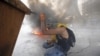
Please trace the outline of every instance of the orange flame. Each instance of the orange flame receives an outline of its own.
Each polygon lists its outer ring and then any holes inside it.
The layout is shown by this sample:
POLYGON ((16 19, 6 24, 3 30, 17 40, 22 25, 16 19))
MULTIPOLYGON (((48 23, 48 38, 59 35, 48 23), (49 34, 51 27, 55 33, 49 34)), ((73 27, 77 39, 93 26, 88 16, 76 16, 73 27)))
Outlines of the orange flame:
POLYGON ((33 31, 32 33, 36 35, 40 35, 38 36, 42 35, 42 33, 38 31, 33 31))

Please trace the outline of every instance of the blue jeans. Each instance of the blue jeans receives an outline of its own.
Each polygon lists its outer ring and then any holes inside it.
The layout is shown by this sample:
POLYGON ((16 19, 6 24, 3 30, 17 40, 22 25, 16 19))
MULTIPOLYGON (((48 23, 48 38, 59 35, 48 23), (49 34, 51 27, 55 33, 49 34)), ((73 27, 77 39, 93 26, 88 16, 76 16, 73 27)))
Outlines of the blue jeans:
POLYGON ((62 50, 61 47, 56 44, 49 45, 46 43, 44 43, 43 47, 47 49, 46 54, 45 52, 44 56, 65 56, 65 54, 62 50))

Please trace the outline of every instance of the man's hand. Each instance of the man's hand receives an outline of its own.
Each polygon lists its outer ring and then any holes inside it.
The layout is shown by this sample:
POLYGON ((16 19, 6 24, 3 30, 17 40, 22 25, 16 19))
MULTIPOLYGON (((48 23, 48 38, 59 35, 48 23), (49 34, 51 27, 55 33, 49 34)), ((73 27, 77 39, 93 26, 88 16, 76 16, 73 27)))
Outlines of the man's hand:
POLYGON ((45 14, 44 13, 40 13, 40 20, 43 21, 45 20, 45 14))
POLYGON ((61 34, 63 34, 61 33, 67 30, 64 28, 58 28, 46 30, 46 22, 45 21, 46 17, 44 13, 40 13, 40 16, 41 28, 43 34, 48 35, 61 34))

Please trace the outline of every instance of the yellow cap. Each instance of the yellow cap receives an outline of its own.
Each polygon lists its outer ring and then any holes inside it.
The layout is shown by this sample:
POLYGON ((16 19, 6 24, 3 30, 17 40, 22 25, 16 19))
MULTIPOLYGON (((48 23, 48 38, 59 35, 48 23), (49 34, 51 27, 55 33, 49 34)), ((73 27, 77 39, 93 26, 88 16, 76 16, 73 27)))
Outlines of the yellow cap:
POLYGON ((63 27, 61 26, 66 27, 66 25, 62 23, 58 23, 57 26, 58 27, 63 27))
MULTIPOLYGON (((57 26, 58 27, 63 27, 61 26, 66 27, 66 25, 62 23, 58 23, 57 26)), ((56 35, 52 35, 51 38, 54 42, 55 41, 58 39, 56 39, 56 35)))
MULTIPOLYGON (((51 38, 52 41, 57 41, 56 36, 57 35, 52 35, 51 38)), ((61 26, 66 27, 66 25, 62 23, 58 23, 57 26, 58 27, 63 27, 61 26)))

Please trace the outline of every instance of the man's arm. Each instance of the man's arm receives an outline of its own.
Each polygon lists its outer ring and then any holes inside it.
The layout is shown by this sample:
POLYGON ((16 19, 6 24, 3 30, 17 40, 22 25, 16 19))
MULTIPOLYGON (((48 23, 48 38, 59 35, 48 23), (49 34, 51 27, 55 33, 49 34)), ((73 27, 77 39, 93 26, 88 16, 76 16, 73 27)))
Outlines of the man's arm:
POLYGON ((64 30, 64 28, 59 28, 46 30, 46 25, 45 20, 45 16, 42 12, 42 14, 40 14, 41 25, 41 29, 43 34, 49 34, 47 35, 54 34, 62 34, 62 33, 64 30))

